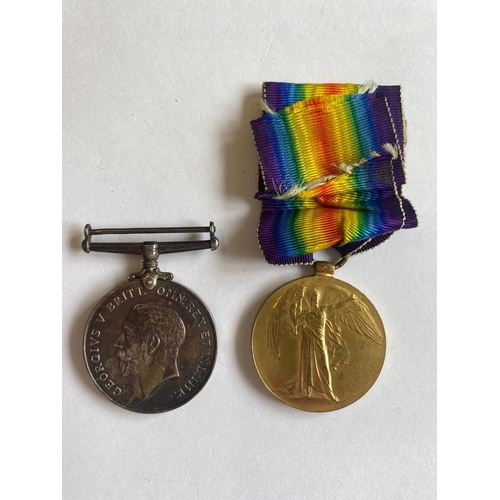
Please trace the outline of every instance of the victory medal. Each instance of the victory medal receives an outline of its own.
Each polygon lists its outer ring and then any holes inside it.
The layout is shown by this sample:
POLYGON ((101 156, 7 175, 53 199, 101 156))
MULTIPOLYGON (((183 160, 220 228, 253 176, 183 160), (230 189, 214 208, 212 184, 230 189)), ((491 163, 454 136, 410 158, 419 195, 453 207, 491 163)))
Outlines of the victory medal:
POLYGON ((266 387, 283 402, 298 409, 319 412, 341 409, 359 399, 372 387, 380 372, 385 358, 386 340, 383 324, 374 306, 364 294, 349 284, 335 278, 333 273, 355 255, 379 245, 399 229, 417 227, 415 210, 402 194, 402 186, 405 182, 404 155, 406 132, 399 86, 379 86, 372 82, 365 84, 300 84, 269 82, 263 84, 263 97, 258 102, 265 114, 251 123, 260 166, 259 189, 255 197, 263 203, 258 231, 260 247, 267 262, 274 265, 313 265, 315 274, 284 285, 267 299, 257 316, 252 333, 252 350, 255 366, 266 387), (333 264, 314 260, 312 253, 333 247, 340 255, 339 263, 333 264))
POLYGON ((314 262, 315 276, 298 279, 285 285, 271 295, 258 313, 252 334, 252 354, 258 373, 268 389, 282 401, 298 409, 321 412, 339 409, 351 404, 366 393, 377 379, 384 361, 386 344, 383 324, 376 310, 369 300, 356 288, 333 277, 335 266, 327 262, 314 262))
POLYGON ((173 281, 173 274, 159 271, 157 260, 160 254, 205 249, 215 250, 218 246, 214 224, 205 227, 126 229, 92 229, 89 224, 85 228, 85 238, 81 245, 85 252, 95 251, 143 255, 143 270, 130 276, 128 282, 117 287, 101 299, 92 312, 86 326, 84 336, 84 358, 89 373, 97 388, 110 400, 123 408, 142 413, 156 413, 172 410, 188 402, 202 389, 210 377, 215 362, 217 347, 215 327, 209 311, 200 298, 187 288, 173 281), (91 241, 93 236, 109 234, 195 233, 208 232, 210 236, 209 240, 172 242, 149 241, 141 243, 96 243, 91 241))

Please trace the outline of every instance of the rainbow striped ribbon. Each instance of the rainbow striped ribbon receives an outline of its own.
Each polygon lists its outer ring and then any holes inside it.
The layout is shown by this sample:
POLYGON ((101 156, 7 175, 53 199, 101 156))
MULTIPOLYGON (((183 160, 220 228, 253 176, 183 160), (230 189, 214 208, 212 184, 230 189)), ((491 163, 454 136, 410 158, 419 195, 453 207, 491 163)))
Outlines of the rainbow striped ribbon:
POLYGON ((400 86, 385 86, 349 84, 297 84, 272 82, 263 84, 263 98, 268 112, 251 123, 261 168, 259 188, 256 198, 263 202, 258 234, 260 245, 267 261, 272 264, 289 264, 312 263, 314 251, 333 247, 345 257, 367 250, 383 242, 397 229, 417 227, 417 217, 409 201, 402 196, 401 187, 405 183, 404 162, 405 128, 400 86))

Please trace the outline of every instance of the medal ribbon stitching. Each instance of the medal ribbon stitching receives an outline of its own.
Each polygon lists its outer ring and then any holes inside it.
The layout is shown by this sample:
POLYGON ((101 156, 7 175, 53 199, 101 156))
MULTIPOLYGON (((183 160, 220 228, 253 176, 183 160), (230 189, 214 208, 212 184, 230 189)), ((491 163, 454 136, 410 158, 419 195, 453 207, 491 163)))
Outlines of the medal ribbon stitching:
POLYGON ((259 243, 267 261, 272 264, 309 264, 313 262, 313 252, 333 246, 344 258, 370 249, 386 240, 395 230, 417 227, 417 217, 412 205, 402 196, 402 186, 405 182, 404 161, 404 146, 399 139, 406 137, 400 86, 378 86, 372 82, 361 86, 357 84, 296 84, 271 82, 263 84, 264 113, 262 117, 251 122, 252 130, 259 160, 261 180, 256 198, 263 202, 258 231, 259 243))

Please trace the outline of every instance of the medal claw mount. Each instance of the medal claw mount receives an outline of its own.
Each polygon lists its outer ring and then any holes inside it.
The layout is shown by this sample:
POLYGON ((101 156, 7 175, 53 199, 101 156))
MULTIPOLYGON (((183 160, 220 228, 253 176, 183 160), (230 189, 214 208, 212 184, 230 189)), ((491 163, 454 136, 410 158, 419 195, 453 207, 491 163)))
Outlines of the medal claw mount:
POLYGON ((159 270, 157 260, 159 255, 158 248, 158 244, 155 242, 144 242, 141 246, 143 259, 143 269, 138 273, 133 273, 128 277, 129 281, 141 279, 143 285, 147 290, 151 290, 155 288, 158 280, 171 281, 174 277, 172 273, 166 272, 166 273, 159 270))

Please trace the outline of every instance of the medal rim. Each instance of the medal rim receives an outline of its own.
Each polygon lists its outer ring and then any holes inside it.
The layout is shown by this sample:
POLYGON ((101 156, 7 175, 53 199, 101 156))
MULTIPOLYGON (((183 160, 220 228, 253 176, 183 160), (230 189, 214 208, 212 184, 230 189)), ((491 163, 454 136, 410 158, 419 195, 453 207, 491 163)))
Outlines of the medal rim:
POLYGON ((358 289, 349 283, 332 276, 311 275, 299 278, 286 283, 273 291, 262 304, 257 314, 252 328, 251 345, 252 358, 257 372, 262 382, 272 395, 280 401, 290 407, 309 413, 327 413, 340 410, 349 406, 363 398, 373 387, 378 379, 382 371, 384 365, 387 352, 387 339, 383 322, 377 309, 366 295, 358 289), (375 311, 379 319, 382 326, 382 331, 384 339, 384 348, 380 368, 376 376, 366 391, 354 400, 338 408, 324 409, 308 409, 299 407, 294 405, 290 402, 283 399, 272 390, 264 379, 259 369, 255 354, 254 340, 256 336, 256 326, 260 316, 265 306, 280 290, 293 284, 301 281, 319 279, 317 278, 334 280, 355 290, 361 294, 368 303, 375 311))
MULTIPOLYGON (((197 391, 184 401, 177 405, 170 408, 151 411, 145 411, 128 407, 110 398, 93 377, 86 355, 86 343, 89 326, 97 311, 102 305, 107 297, 113 294, 119 289, 128 285, 138 283, 144 288, 140 279, 135 279, 119 284, 103 296, 97 303, 92 310, 87 320, 84 328, 83 343, 83 356, 85 365, 88 373, 94 384, 105 397, 105 398, 121 408, 135 413, 146 414, 156 414, 169 412, 181 407, 190 402, 201 392, 211 377, 217 360, 218 349, 217 334, 217 329, 211 312, 204 301, 194 292, 189 288, 173 280, 167 282, 182 288, 194 296, 205 309, 213 331, 214 347, 213 361, 208 370, 208 374, 206 378, 198 387, 197 391)), ((161 282, 159 282, 155 288, 159 286, 161 282)))

